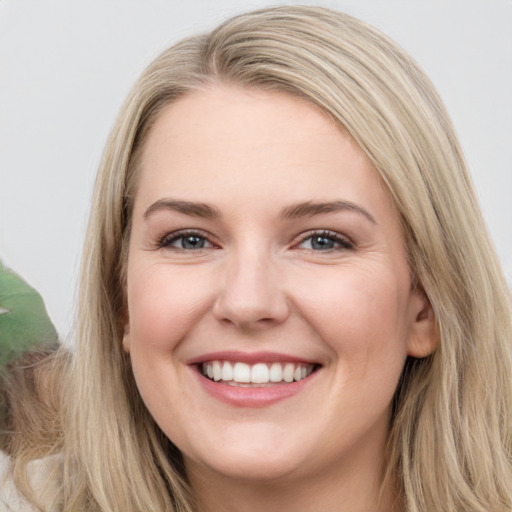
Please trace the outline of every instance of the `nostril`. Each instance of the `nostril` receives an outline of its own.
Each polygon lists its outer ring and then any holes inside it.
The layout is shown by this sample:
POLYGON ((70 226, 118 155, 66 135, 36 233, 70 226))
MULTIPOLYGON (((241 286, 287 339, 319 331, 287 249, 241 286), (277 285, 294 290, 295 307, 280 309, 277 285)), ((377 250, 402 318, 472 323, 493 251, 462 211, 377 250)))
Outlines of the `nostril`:
POLYGON ((282 279, 277 279, 277 272, 266 249, 255 250, 255 244, 252 240, 250 244, 243 243, 227 262, 220 276, 218 294, 215 300, 213 312, 217 319, 225 324, 232 324, 244 329, 268 327, 281 322, 288 316, 288 308, 287 299, 281 288, 282 279))
POLYGON ((262 302, 264 301, 243 304, 239 301, 230 302, 223 298, 218 301, 214 308, 214 314, 219 321, 226 325, 233 325, 245 330, 258 329, 279 324, 287 318, 288 314, 288 309, 286 305, 278 305, 272 302, 268 303, 262 302))

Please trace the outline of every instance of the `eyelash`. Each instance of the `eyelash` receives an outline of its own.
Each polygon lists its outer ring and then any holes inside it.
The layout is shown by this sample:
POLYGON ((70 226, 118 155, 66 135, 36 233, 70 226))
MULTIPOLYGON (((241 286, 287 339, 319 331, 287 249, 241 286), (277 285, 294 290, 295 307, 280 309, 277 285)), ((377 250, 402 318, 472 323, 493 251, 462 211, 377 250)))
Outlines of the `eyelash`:
POLYGON ((299 246, 305 242, 309 240, 317 239, 325 239, 332 240, 336 244, 338 244, 338 247, 320 250, 316 250, 312 248, 307 250, 314 252, 333 252, 337 251, 350 250, 354 249, 354 245, 347 237, 343 236, 336 232, 327 230, 320 230, 316 231, 310 232, 304 235, 296 246, 299 246))
MULTIPOLYGON (((186 230, 169 234, 165 234, 157 243, 157 248, 161 249, 170 248, 172 244, 180 240, 193 237, 198 238, 203 240, 209 244, 213 247, 216 246, 209 239, 205 234, 198 231, 190 230, 186 230)), ((182 247, 174 247, 175 250, 180 250, 185 252, 192 251, 198 251, 204 248, 197 249, 186 249, 182 247)))
MULTIPOLYGON (((333 231, 325 230, 317 230, 303 235, 297 243, 292 246, 295 248, 299 247, 307 241, 317 239, 324 239, 332 241, 339 246, 325 249, 306 248, 312 252, 326 252, 326 253, 339 251, 350 250, 354 249, 354 244, 348 238, 333 231)), ((186 230, 169 234, 165 234, 157 243, 157 249, 171 248, 172 244, 180 240, 193 237, 203 240, 211 246, 206 248, 215 248, 216 245, 211 241, 207 235, 199 231, 191 230, 186 230)), ((175 247, 172 249, 185 252, 198 251, 205 248, 191 249, 187 249, 182 247, 175 247)))

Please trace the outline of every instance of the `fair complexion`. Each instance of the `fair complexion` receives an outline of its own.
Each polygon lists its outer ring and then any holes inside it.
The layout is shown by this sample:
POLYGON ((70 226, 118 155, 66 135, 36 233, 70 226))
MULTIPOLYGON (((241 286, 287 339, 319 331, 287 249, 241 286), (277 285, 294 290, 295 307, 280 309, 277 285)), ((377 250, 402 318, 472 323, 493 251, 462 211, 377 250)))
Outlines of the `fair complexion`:
POLYGON ((159 427, 182 451, 188 475, 202 511, 245 512, 262 511, 388 511, 390 497, 378 502, 392 399, 406 356, 424 357, 435 348, 435 329, 431 309, 423 293, 412 290, 402 232, 387 191, 374 168, 354 141, 322 112, 308 102, 285 94, 217 85, 191 93, 165 108, 146 141, 134 207, 127 270, 127 318, 123 344, 130 357, 140 394, 159 427))

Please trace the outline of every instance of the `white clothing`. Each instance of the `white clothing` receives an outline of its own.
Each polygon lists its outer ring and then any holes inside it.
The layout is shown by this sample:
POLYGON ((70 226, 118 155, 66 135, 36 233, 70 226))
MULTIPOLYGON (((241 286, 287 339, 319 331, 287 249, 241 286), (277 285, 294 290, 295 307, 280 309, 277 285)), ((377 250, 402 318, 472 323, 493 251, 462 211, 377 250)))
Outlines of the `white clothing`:
MULTIPOLYGON (((27 466, 27 476, 37 498, 41 500, 41 504, 47 508, 49 512, 59 512, 60 508, 58 499, 59 487, 57 484, 56 475, 59 469, 61 457, 60 455, 54 455, 32 461, 27 466), (44 485, 48 479, 52 479, 56 483, 43 490, 44 485)), ((13 481, 9 471, 10 457, 0 450, 0 512, 37 512, 37 508, 30 504, 18 491, 13 481)))

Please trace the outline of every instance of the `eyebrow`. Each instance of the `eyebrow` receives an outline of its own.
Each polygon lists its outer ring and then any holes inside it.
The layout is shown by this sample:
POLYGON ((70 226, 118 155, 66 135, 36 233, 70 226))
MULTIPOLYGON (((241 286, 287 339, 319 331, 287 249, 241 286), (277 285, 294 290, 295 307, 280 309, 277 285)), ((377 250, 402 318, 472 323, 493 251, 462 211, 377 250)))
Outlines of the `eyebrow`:
MULTIPOLYGON (((284 220, 288 220, 342 211, 356 212, 362 215, 372 223, 377 224, 373 216, 366 210, 352 202, 339 200, 340 201, 320 202, 315 202, 309 201, 296 204, 286 207, 280 212, 279 217, 284 220)), ((146 218, 155 212, 163 210, 169 210, 196 217, 212 219, 217 219, 221 217, 220 211, 214 206, 207 203, 178 200, 168 198, 164 198, 157 201, 148 207, 144 214, 144 218, 146 218)))
POLYGON ((313 202, 309 201, 290 206, 283 209, 280 214, 281 218, 286 220, 307 217, 335 212, 344 211, 355 212, 362 215, 367 219, 374 224, 377 224, 375 218, 366 210, 354 203, 340 200, 341 201, 321 202, 313 202))
POLYGON ((156 211, 167 210, 175 211, 186 215, 204 218, 210 218, 212 219, 221 217, 220 211, 213 206, 206 203, 167 199, 160 199, 148 207, 144 214, 144 218, 146 218, 156 211))

